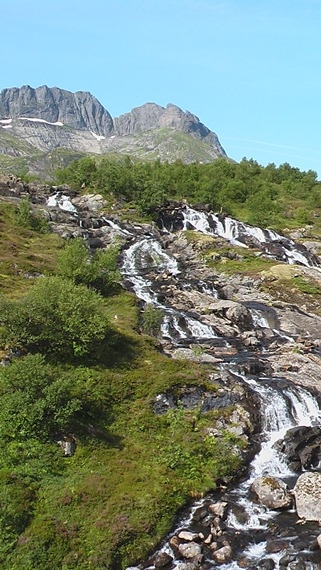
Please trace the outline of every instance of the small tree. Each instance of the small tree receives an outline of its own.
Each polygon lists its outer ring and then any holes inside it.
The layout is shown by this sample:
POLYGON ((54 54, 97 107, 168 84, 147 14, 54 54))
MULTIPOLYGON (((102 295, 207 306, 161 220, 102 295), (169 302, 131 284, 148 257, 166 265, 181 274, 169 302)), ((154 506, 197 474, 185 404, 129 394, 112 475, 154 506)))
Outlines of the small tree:
POLYGON ((93 287, 106 294, 113 292, 120 278, 120 273, 118 269, 117 264, 119 249, 118 245, 110 245, 106 250, 99 250, 93 254, 90 253, 86 244, 81 238, 76 238, 68 242, 58 256, 58 261, 56 270, 58 275, 71 280, 76 284, 82 284, 93 287))
POLYGON ((74 358, 97 354, 103 343, 109 344, 113 336, 113 332, 105 315, 103 298, 97 293, 81 285, 77 286, 70 281, 59 277, 44 277, 39 279, 25 297, 17 301, 4 301, 0 303, 1 319, 4 329, 3 333, 5 341, 12 346, 24 348, 32 352, 39 352, 45 354, 53 354, 61 358, 74 358))
POLYGON ((71 392, 72 382, 68 375, 59 373, 59 377, 47 363, 41 354, 27 356, 16 360, 9 367, 3 367, 0 371, 0 393, 1 397, 0 424, 1 437, 4 441, 27 439, 31 437, 38 439, 46 438, 72 428, 76 413, 80 411, 83 405, 79 398, 72 396, 71 392))
POLYGON ((48 232, 50 228, 46 219, 38 213, 34 213, 31 208, 30 199, 27 197, 21 199, 16 212, 16 223, 20 226, 42 233, 48 232))
POLYGON ((161 325, 164 315, 163 310, 155 307, 151 304, 147 304, 144 308, 142 315, 142 328, 143 332, 151 336, 159 336, 160 332, 161 325))

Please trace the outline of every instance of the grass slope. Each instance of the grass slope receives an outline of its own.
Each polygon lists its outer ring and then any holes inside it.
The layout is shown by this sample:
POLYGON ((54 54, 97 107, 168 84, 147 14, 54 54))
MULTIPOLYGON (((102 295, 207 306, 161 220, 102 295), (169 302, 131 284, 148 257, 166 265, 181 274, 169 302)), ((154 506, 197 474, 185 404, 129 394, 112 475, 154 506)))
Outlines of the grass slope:
MULTIPOLYGON (((195 411, 185 412, 181 410, 158 417, 152 412, 152 403, 157 394, 171 388, 189 385, 208 385, 209 370, 204 366, 169 359, 159 352, 157 340, 139 332, 139 308, 135 297, 124 290, 103 299, 106 315, 118 330, 118 341, 103 362, 74 364, 52 359, 50 365, 57 375, 70 377, 70 388, 76 397, 80 394, 88 400, 87 424, 76 434, 77 448, 74 457, 64 457, 56 441, 39 441, 36 436, 18 440, 13 437, 0 456, 0 499, 2 507, 0 515, 0 565, 5 570, 35 570, 103 569, 120 570, 146 556, 170 528, 177 512, 187 501, 214 486, 217 477, 232 473, 240 464, 232 450, 235 442, 226 437, 210 439, 204 437, 204 429, 216 422, 217 412, 200 415, 195 411)), ((39 274, 54 274, 57 254, 63 241, 54 234, 40 234, 18 225, 15 205, 2 201, 0 205, 1 247, 1 297, 15 299, 31 289, 39 274)), ((2 354, 7 351, 3 339, 2 354)), ((3 417, 0 411, 0 430, 3 417)))

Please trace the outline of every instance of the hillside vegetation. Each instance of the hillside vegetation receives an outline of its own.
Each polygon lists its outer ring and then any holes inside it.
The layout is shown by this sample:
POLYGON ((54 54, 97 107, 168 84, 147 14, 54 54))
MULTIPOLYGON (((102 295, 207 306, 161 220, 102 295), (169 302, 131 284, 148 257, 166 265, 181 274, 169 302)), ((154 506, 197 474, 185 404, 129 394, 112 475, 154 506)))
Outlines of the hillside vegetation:
POLYGON ((204 437, 203 430, 214 422, 216 411, 201 416, 197 411, 178 409, 161 416, 154 414, 152 404, 158 394, 174 387, 204 385, 215 392, 217 386, 209 383, 209 371, 205 366, 169 359, 160 352, 157 339, 143 332, 158 333, 154 313, 150 309, 142 320, 136 298, 122 289, 117 264, 119 249, 117 244, 92 256, 82 241, 75 240, 66 244, 31 212, 24 201, 17 205, 3 199, 0 204, 2 260, 0 269, 1 351, 4 365, 0 367, 0 420, 1 442, 0 481, 0 566, 5 570, 89 569, 121 569, 145 556, 170 529, 177 511, 192 498, 214 487, 218 478, 233 474, 241 463, 235 452, 235 441, 229 436, 214 439, 204 437), (75 454, 63 451, 76 445, 75 454))
POLYGON ((190 203, 208 204, 214 211, 220 211, 252 224, 282 229, 299 225, 312 223, 318 226, 316 217, 321 207, 321 184, 317 179, 317 175, 315 171, 302 172, 286 163, 277 168, 273 163, 263 167, 253 160, 244 159, 239 163, 234 163, 224 158, 220 158, 208 164, 184 164, 180 161, 170 164, 158 161, 151 163, 136 162, 127 157, 116 160, 105 158, 98 161, 88 157, 72 163, 66 168, 59 171, 57 175, 60 182, 66 182, 77 188, 84 186, 90 189, 97 190, 110 200, 120 198, 139 207, 143 214, 154 215, 158 207, 166 200, 186 200, 190 203))
MULTIPOLYGON (((209 380, 211 368, 194 362, 170 359, 161 352, 158 339, 159 316, 151 306, 142 311, 135 296, 122 289, 118 268, 119 244, 115 243, 109 250, 91 255, 81 240, 66 243, 50 231, 50 225, 32 214, 26 202, 18 204, 4 199, 0 203, 0 218, 2 259, 0 264, 1 356, 12 360, 11 365, 0 367, 0 425, 1 437, 0 484, 0 566, 5 570, 123 569, 146 557, 170 529, 177 512, 190 500, 215 487, 218 478, 231 476, 240 470, 240 456, 234 451, 243 444, 224 431, 219 438, 204 437, 205 431, 221 413, 228 418, 233 409, 200 414, 198 410, 174 409, 163 415, 153 413, 153 404, 158 394, 188 386, 203 386, 215 392, 219 386, 209 380), (63 450, 75 444, 77 452, 65 455, 63 450)), ((262 167, 252 160, 242 160, 239 165, 220 158, 211 164, 153 163, 135 162, 129 158, 96 160, 86 157, 57 172, 56 182, 69 184, 78 191, 99 192, 124 217, 151 219, 156 216, 158 207, 167 199, 201 202, 251 223, 285 229, 304 225, 317 234, 320 230, 321 186, 314 171, 302 172, 288 165, 262 167)), ((258 273, 270 263, 249 253, 244 261, 213 261, 215 241, 208 248, 200 248, 201 258, 217 271, 258 273)), ((291 287, 309 297, 311 290, 302 290, 302 282, 291 280, 291 287)))

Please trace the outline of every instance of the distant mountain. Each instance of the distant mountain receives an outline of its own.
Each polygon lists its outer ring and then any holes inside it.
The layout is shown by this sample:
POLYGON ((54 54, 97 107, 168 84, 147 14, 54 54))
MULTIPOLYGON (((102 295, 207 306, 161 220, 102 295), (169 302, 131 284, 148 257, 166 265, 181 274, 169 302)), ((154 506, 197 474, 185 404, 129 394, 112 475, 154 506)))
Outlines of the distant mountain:
MULTIPOLYGON (((87 92, 79 92, 73 93, 56 87, 52 88, 45 86, 34 89, 29 86, 5 89, 0 94, 0 169, 5 170, 16 168, 44 175, 50 168, 52 154, 60 159, 57 164, 62 166, 77 155, 114 153, 126 154, 146 160, 157 158, 170 161, 180 159, 186 162, 200 161, 207 162, 226 155, 215 133, 211 131, 192 113, 183 111, 173 104, 168 104, 165 108, 154 103, 147 103, 117 118, 113 118, 94 96, 87 92), (41 164, 45 165, 43 170, 41 164)), ((57 167, 55 159, 51 168, 57 167)))

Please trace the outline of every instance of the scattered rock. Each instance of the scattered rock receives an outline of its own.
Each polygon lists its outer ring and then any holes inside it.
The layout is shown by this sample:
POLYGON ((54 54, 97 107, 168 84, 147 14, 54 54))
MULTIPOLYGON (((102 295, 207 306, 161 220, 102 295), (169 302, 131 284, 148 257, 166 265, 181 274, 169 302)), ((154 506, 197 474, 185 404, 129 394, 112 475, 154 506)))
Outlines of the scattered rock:
POLYGON ((292 504, 292 497, 285 483, 280 479, 270 476, 262 476, 264 477, 259 477, 254 480, 251 486, 251 490, 256 494, 260 503, 271 509, 282 509, 289 508, 292 504))
POLYGON ((282 440, 278 440, 274 445, 276 449, 285 455, 288 464, 293 471, 298 472, 318 467, 321 461, 321 426, 300 426, 289 429, 282 440))
POLYGON ((200 555, 202 551, 202 547, 197 543, 193 542, 189 542, 189 543, 178 544, 178 549, 182 557, 187 558, 187 559, 194 558, 200 555))

